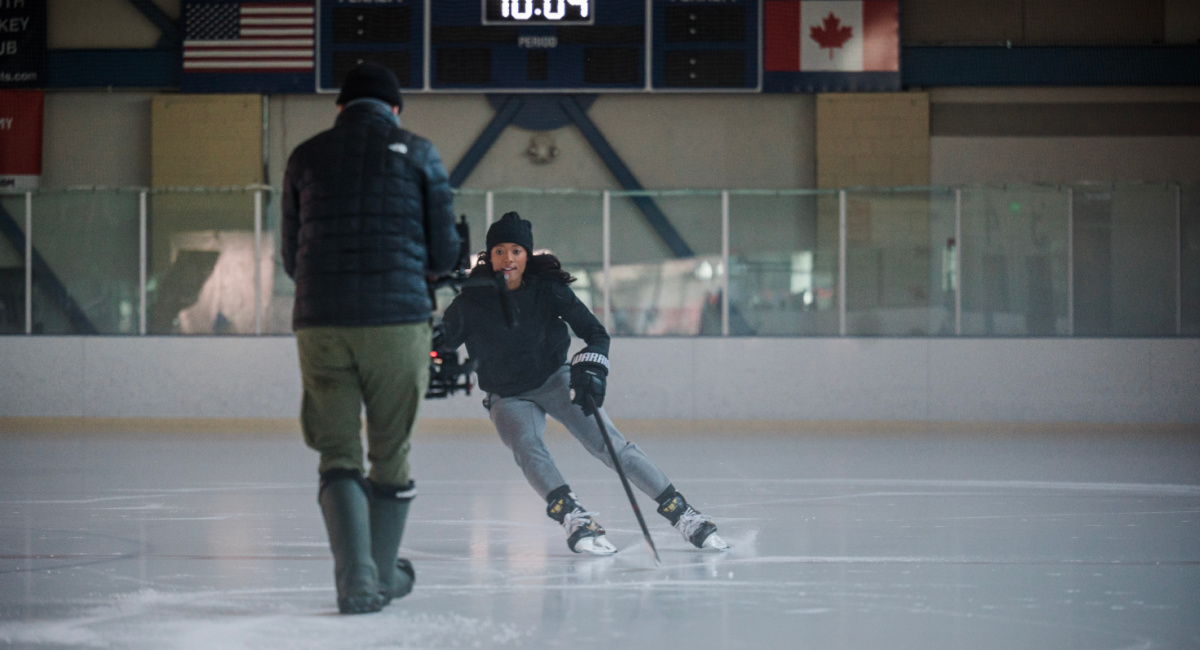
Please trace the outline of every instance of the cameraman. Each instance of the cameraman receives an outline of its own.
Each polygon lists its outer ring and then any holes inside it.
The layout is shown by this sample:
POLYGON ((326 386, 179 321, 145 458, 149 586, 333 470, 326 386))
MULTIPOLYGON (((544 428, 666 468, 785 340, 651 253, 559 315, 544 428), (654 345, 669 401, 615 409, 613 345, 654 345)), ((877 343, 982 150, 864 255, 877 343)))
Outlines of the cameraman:
POLYGON ((396 559, 410 502, 416 493, 408 468, 409 439, 428 382, 431 304, 425 279, 451 271, 459 251, 447 173, 432 143, 400 127, 402 100, 396 76, 385 67, 363 62, 347 74, 337 101, 340 112, 333 127, 298 145, 289 158, 283 185, 282 256, 285 270, 297 283, 293 316, 303 383, 301 425, 306 444, 320 453, 319 501, 334 557, 338 607, 342 614, 373 612, 411 591, 414 576, 410 562, 396 559), (366 407, 369 475, 364 478, 360 412, 366 407))

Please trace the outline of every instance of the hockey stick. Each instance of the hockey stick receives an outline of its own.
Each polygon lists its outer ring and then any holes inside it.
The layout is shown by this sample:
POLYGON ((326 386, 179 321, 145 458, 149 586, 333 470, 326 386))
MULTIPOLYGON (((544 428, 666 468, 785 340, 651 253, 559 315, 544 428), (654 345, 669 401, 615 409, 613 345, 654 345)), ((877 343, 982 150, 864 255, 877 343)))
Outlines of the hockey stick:
POLYGON ((658 553, 647 526, 615 450, 614 446, 600 415, 597 407, 592 396, 590 394, 586 396, 589 407, 593 410, 593 415, 604 439, 607 448, 639 524, 656 566, 661 566, 658 553))

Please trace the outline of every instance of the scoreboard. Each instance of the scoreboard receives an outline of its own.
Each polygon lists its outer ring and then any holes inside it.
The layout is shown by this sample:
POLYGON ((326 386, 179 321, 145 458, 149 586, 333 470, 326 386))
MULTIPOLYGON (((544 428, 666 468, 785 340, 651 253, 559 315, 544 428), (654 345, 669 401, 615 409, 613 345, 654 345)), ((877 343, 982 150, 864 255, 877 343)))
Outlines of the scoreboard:
POLYGON ((348 71, 364 60, 375 62, 391 69, 396 73, 402 88, 421 88, 424 83, 424 52, 426 3, 422 1, 404 0, 389 0, 385 2, 367 2, 343 0, 318 0, 316 71, 318 90, 338 90, 348 71))
POLYGON ((761 91, 761 0, 318 0, 317 85, 320 91, 337 91, 347 71, 360 61, 374 61, 395 70, 403 89, 410 91, 537 92, 584 92, 761 91))

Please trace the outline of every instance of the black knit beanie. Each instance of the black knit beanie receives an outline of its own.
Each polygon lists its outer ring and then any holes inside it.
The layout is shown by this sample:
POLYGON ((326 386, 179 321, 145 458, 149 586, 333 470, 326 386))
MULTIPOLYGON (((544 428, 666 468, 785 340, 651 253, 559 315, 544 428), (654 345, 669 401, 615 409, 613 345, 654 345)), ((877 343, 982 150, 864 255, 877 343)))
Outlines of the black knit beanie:
POLYGON ((528 255, 533 255, 533 245, 532 224, 528 221, 523 219, 515 212, 508 212, 502 216, 500 220, 492 224, 487 231, 486 240, 486 246, 489 251, 499 243, 514 243, 523 247, 528 255))
POLYGON ((397 77, 391 70, 381 65, 369 61, 360 63, 348 72, 343 82, 341 90, 336 103, 343 106, 356 99, 367 98, 373 98, 386 102, 391 105, 402 108, 402 99, 397 77))

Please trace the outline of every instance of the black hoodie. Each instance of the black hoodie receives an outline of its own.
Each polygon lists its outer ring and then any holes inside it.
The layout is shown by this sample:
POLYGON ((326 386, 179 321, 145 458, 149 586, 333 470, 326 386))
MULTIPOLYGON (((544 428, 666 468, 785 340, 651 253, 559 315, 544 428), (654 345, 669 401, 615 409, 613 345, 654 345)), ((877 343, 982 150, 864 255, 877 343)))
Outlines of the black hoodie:
MULTIPOLYGON (((453 349, 465 342, 469 356, 475 361, 480 388, 505 398, 538 388, 565 363, 570 342, 567 326, 587 344, 586 351, 608 355, 610 339, 604 327, 567 285, 557 280, 526 276, 521 287, 511 293, 516 313, 516 326, 509 329, 496 291, 487 288, 466 290, 454 299, 444 313, 445 338, 442 347, 453 349)), ((475 275, 489 271, 478 266, 475 275)))

